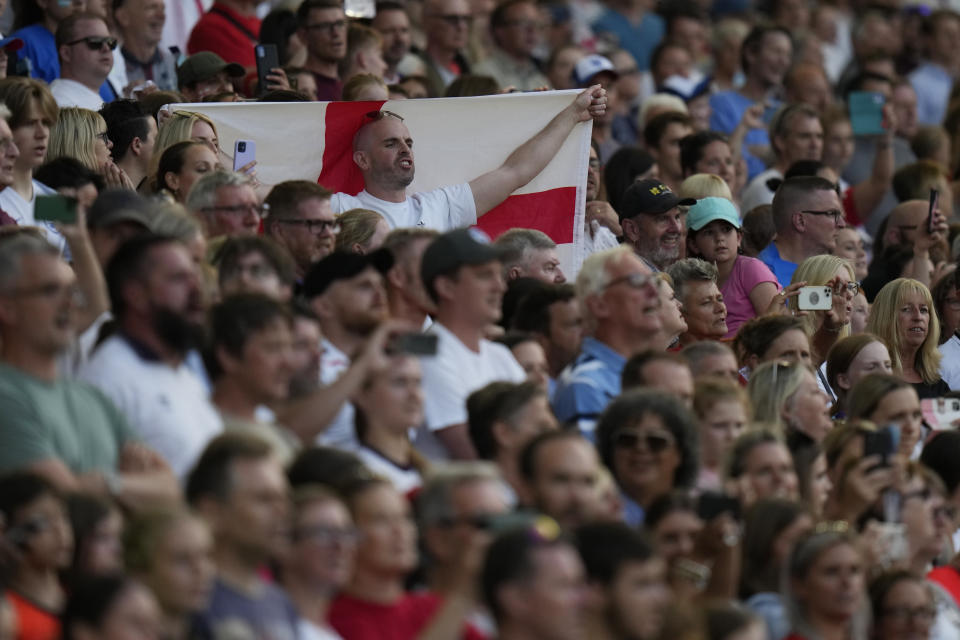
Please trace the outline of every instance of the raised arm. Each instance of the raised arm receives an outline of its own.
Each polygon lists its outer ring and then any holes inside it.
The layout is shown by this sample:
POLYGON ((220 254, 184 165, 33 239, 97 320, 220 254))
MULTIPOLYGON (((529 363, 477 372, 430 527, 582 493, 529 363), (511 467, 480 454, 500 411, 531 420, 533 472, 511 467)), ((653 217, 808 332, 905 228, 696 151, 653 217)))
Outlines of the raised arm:
POLYGON ((604 114, 606 107, 606 91, 599 85, 595 85, 582 92, 538 133, 515 149, 500 167, 473 180, 469 183, 473 193, 478 217, 483 215, 506 199, 511 193, 529 182, 542 171, 558 151, 576 124, 604 114))

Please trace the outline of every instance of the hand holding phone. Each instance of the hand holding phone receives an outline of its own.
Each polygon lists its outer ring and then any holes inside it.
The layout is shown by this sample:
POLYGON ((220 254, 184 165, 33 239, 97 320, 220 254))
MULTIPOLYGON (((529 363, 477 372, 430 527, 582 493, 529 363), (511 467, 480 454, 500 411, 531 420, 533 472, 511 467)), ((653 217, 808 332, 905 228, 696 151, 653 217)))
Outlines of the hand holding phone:
POLYGON ((821 311, 830 310, 833 305, 832 295, 833 294, 831 286, 807 286, 800 288, 797 298, 797 302, 799 310, 817 310, 821 311))
POLYGON ((270 90, 268 86, 269 82, 267 76, 271 74, 273 69, 280 68, 279 58, 276 45, 272 44, 258 44, 255 48, 255 54, 258 78, 258 88, 260 96, 270 90))
POLYGON ((256 160, 256 143, 252 140, 241 140, 236 140, 234 148, 233 171, 240 171, 246 165, 256 160))

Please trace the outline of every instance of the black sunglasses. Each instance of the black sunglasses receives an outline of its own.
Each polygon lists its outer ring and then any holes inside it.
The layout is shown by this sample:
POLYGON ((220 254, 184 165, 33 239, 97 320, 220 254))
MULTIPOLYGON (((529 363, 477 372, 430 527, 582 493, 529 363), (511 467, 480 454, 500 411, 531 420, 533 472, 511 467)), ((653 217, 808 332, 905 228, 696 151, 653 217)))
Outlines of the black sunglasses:
POLYGON ((105 43, 111 51, 116 49, 118 43, 118 39, 110 36, 88 36, 66 43, 69 47, 70 46, 80 43, 85 43, 90 50, 95 51, 101 50, 105 43))
POLYGON ((624 430, 615 434, 613 441, 615 446, 619 448, 635 448, 642 440, 648 450, 652 453, 659 453, 667 449, 673 442, 671 438, 666 435, 660 434, 648 434, 642 435, 638 432, 633 430, 624 430))

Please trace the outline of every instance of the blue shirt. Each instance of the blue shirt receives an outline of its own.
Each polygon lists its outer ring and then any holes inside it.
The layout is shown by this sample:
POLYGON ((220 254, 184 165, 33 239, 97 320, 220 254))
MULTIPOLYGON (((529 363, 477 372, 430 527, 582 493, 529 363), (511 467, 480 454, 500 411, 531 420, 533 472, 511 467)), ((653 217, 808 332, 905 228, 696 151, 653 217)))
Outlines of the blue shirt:
MULTIPOLYGON (((754 101, 735 91, 730 90, 716 93, 711 96, 710 101, 711 110, 710 129, 729 135, 734 131, 742 119, 746 109, 753 105, 754 101)), ((753 178, 767 168, 763 161, 749 152, 748 147, 755 145, 769 146, 770 142, 767 129, 751 129, 744 138, 742 154, 748 165, 749 180, 753 178)), ((771 102, 771 106, 779 107, 779 102, 771 102)), ((772 117, 772 113, 765 113, 765 119, 768 114, 772 117)))
POLYGON ((652 12, 645 13, 639 25, 633 25, 623 14, 608 8, 593 25, 592 29, 597 33, 608 33, 616 37, 619 46, 632 54, 636 61, 640 71, 648 70, 650 65, 650 58, 653 51, 665 35, 665 23, 662 17, 652 12))
POLYGON ((561 373, 553 398, 553 409, 560 423, 576 423, 585 437, 594 442, 594 429, 599 416, 611 400, 621 393, 621 375, 626 362, 626 358, 595 338, 588 336, 583 341, 580 355, 561 373))
POLYGON ((930 62, 924 62, 907 76, 917 95, 917 118, 919 123, 926 125, 939 125, 943 122, 953 83, 953 79, 943 67, 930 62))
POLYGON ((790 284, 794 273, 798 266, 797 264, 786 260, 781 257, 775 243, 771 242, 765 249, 758 254, 757 258, 763 262, 774 274, 781 286, 784 287, 790 284))
MULTIPOLYGON (((20 38, 24 43, 24 47, 17 52, 18 59, 28 59, 31 77, 41 79, 48 84, 60 77, 60 66, 54 34, 40 23, 34 23, 15 32, 10 36, 20 38)), ((118 97, 110 85, 106 80, 99 90, 100 97, 106 102, 112 102, 118 97)))

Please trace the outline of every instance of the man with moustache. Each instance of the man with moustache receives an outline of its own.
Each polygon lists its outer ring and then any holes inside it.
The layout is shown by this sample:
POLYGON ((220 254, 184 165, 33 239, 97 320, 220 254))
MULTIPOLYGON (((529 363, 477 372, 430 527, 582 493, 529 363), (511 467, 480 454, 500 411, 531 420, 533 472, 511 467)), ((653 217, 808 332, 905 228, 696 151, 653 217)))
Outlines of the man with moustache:
POLYGON ((681 244, 685 235, 685 214, 680 210, 680 206, 690 206, 696 202, 692 199, 679 199, 669 187, 656 179, 646 179, 633 184, 624 192, 620 213, 620 222, 626 243, 633 247, 637 255, 652 272, 664 270, 671 264, 679 259, 681 244))
POLYGON ((202 366, 190 357, 201 343, 205 326, 205 307, 201 290, 201 276, 186 247, 174 238, 144 233, 119 247, 107 266, 106 275, 117 331, 98 346, 80 373, 80 378, 99 388, 114 402, 143 441, 161 454, 179 477, 184 477, 209 441, 222 431, 222 421, 211 402, 202 366))

